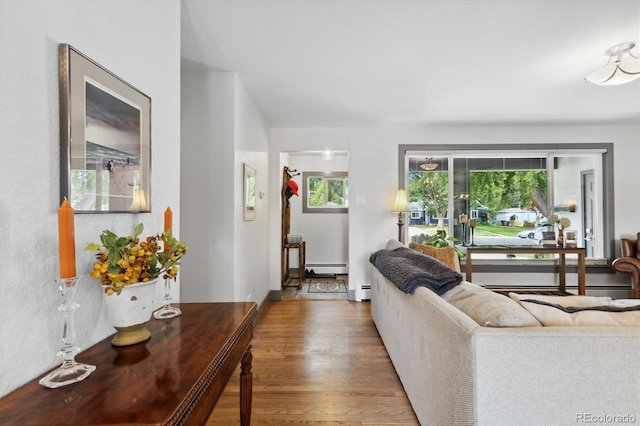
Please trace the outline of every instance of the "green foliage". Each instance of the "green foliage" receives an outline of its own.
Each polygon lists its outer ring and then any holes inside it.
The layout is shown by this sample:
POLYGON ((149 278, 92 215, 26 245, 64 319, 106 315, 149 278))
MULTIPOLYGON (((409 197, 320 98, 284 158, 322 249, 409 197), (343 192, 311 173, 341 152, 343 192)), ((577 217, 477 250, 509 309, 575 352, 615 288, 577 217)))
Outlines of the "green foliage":
POLYGON ((472 172, 470 180, 471 190, 472 204, 478 202, 488 207, 490 212, 494 213, 503 209, 517 207, 533 209, 531 197, 536 188, 541 188, 544 194, 546 193, 547 183, 547 178, 546 171, 540 170, 533 170, 531 171, 502 171, 472 172))
POLYGON ((321 207, 325 205, 326 193, 325 188, 325 183, 324 179, 320 178, 310 178, 308 181, 308 205, 314 207, 321 207))
POLYGON ((89 276, 100 279, 107 295, 115 293, 120 294, 124 286, 155 279, 161 276, 166 279, 175 279, 180 261, 187 251, 187 246, 173 237, 170 231, 148 237, 141 242, 139 238, 144 228, 141 223, 135 227, 133 236, 121 237, 109 230, 105 230, 100 234, 101 245, 93 243, 87 245, 85 250, 96 251, 96 262, 89 276))
POLYGON ((346 186, 348 181, 345 179, 327 179, 320 177, 315 178, 309 178, 308 183, 309 192, 308 193, 308 205, 311 207, 323 207, 330 203, 336 205, 340 206, 344 205, 344 201, 346 193, 346 186))
POLYGON ((413 172, 409 174, 409 202, 419 202, 420 207, 424 209, 427 215, 432 215, 438 217, 439 221, 439 226, 443 226, 443 221, 448 209, 449 200, 448 197, 448 189, 449 185, 448 172, 413 172))
MULTIPOLYGON (((456 237, 451 237, 447 238, 446 230, 442 229, 438 229, 434 235, 425 240, 422 244, 439 248, 443 248, 449 246, 449 241, 454 242, 459 241, 456 237)), ((459 248, 454 245, 454 248, 459 258, 464 258, 464 254, 459 248)))
MULTIPOLYGON (((540 188, 546 194, 547 182, 546 171, 540 170, 531 171, 500 171, 472 172, 470 176, 470 207, 474 208, 481 204, 488 207, 493 216, 498 211, 508 208, 516 207, 534 209, 531 198, 536 188, 540 188)), ((411 172, 408 177, 409 187, 409 201, 418 203, 425 210, 426 214, 436 216, 439 220, 443 220, 447 213, 449 202, 449 181, 448 172, 444 171, 437 172, 411 172)), ((443 221, 438 225, 443 227, 443 221)))
POLYGON ((422 243, 425 245, 432 246, 438 248, 443 248, 449 246, 449 243, 446 237, 446 230, 442 229, 438 229, 434 235, 427 239, 422 243))

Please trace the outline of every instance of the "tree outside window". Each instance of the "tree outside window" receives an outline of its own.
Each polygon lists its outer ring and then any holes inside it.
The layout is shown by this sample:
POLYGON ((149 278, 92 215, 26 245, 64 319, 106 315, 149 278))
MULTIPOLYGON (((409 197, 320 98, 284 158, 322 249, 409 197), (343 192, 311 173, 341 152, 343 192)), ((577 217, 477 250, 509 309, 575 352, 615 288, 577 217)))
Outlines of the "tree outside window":
POLYGON ((447 172, 411 172, 409 175, 409 201, 418 203, 419 207, 425 212, 425 217, 436 216, 438 221, 437 228, 445 228, 444 220, 449 208, 449 202, 448 193, 449 181, 447 172))

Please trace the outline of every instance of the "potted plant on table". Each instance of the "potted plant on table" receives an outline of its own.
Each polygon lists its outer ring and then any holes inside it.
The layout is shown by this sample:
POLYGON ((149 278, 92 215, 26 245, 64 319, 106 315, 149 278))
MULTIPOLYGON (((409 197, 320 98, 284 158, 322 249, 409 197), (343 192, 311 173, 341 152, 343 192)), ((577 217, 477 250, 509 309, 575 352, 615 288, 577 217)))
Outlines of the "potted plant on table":
POLYGON ((459 241, 459 239, 455 237, 451 237, 447 238, 446 230, 442 229, 438 229, 434 235, 423 241, 422 245, 432 246, 438 248, 442 248, 450 246, 449 241, 454 243, 453 247, 455 251, 459 258, 464 258, 465 254, 456 246, 455 247, 455 242, 459 241))
POLYGON ((139 224, 135 227, 133 236, 122 237, 109 230, 104 230, 100 236, 101 244, 90 243, 85 250, 96 251, 97 260, 89 276, 99 279, 104 290, 105 300, 111 321, 118 332, 112 341, 115 346, 122 346, 137 343, 148 339, 150 334, 145 325, 152 313, 155 294, 155 286, 159 279, 175 280, 180 261, 187 251, 187 246, 173 237, 169 231, 147 237, 143 241, 139 237, 143 231, 143 224, 139 224))

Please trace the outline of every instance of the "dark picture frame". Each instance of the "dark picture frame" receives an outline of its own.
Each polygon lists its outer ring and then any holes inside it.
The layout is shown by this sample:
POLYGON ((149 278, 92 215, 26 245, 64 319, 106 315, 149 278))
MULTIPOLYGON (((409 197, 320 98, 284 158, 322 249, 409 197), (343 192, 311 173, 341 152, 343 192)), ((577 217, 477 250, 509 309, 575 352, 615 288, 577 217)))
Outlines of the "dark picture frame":
POLYGON ((60 201, 67 198, 77 213, 135 213, 151 211, 151 98, 67 44, 59 44, 60 133, 60 201))

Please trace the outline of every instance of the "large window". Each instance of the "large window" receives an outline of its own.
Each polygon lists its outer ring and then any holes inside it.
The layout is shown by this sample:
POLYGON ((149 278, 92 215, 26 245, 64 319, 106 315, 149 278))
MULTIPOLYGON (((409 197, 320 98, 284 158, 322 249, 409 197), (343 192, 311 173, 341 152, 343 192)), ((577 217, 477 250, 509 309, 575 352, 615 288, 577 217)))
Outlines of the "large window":
POLYGON ((303 213, 347 213, 348 209, 348 176, 347 172, 303 172, 303 179, 304 183, 303 194, 303 213))
POLYGON ((543 232, 558 230, 550 225, 550 219, 560 216, 571 223, 567 228, 576 232, 579 246, 586 248, 588 258, 592 261, 612 256, 613 226, 608 219, 612 217, 612 191, 604 191, 611 183, 608 177, 611 166, 612 144, 535 145, 509 146, 499 145, 401 146, 400 185, 407 188, 412 209, 412 219, 409 228, 410 239, 417 241, 434 233, 436 229, 446 229, 449 236, 455 237, 458 245, 535 245, 543 243, 543 232), (472 217, 474 226, 472 234, 468 224, 472 217), (417 220, 418 213, 423 213, 423 220, 417 220))

